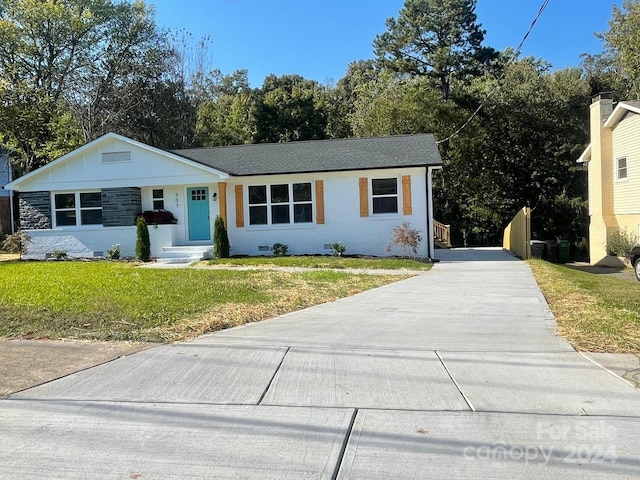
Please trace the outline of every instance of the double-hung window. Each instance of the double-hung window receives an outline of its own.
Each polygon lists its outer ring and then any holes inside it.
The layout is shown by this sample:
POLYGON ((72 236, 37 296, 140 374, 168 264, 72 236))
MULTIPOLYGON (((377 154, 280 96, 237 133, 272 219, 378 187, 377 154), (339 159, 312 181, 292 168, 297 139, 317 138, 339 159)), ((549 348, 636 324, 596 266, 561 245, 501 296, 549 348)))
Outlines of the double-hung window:
POLYGON ((617 159, 617 180, 621 181, 623 180, 627 180, 628 178, 628 170, 627 161, 626 157, 622 157, 617 159))
POLYGON ((373 214, 391 214, 398 213, 398 178, 381 178, 379 179, 372 179, 372 192, 373 214))
POLYGON ((71 192, 54 194, 55 222, 58 227, 63 226, 102 225, 102 203, 101 192, 71 192))
POLYGON ((303 183, 263 185, 248 186, 249 220, 249 225, 270 225, 311 223, 313 219, 313 207, 311 182, 303 183))

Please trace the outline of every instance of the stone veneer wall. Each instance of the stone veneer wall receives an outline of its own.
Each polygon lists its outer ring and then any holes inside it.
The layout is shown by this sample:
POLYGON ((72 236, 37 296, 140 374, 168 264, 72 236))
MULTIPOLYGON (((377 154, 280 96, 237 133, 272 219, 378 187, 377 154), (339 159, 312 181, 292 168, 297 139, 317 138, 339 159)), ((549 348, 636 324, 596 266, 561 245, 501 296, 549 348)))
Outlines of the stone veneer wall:
POLYGON ((106 227, 129 226, 135 225, 136 217, 142 210, 142 206, 141 189, 137 187, 127 187, 123 188, 111 188, 102 190, 103 226, 106 227))
POLYGON ((52 213, 50 192, 44 191, 38 192, 20 192, 19 194, 20 229, 25 230, 33 230, 52 229, 51 217, 52 213))

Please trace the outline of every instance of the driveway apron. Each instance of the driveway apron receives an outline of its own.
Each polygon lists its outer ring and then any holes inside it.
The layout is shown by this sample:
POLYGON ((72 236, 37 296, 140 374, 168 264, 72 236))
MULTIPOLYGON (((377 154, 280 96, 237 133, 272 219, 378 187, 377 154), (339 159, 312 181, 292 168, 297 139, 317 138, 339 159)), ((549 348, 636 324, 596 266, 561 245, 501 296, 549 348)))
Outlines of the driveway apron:
POLYGON ((426 273, 354 296, 261 322, 208 335, 193 341, 157 347, 13 395, 0 401, 0 478, 290 478, 294 479, 489 478, 637 478, 640 474, 640 391, 581 356, 555 334, 555 322, 527 264, 497 249, 458 249, 439 253, 441 261, 426 273))

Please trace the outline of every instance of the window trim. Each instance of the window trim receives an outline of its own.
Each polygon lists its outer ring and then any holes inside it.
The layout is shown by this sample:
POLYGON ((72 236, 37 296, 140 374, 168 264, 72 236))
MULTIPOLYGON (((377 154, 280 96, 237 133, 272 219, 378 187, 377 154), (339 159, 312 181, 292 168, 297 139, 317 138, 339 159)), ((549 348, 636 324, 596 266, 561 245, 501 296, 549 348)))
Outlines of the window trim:
POLYGON ((102 219, 101 223, 91 224, 82 224, 82 212, 89 211, 95 211, 99 210, 103 212, 102 199, 99 207, 81 207, 81 194, 92 193, 102 194, 101 190, 79 190, 77 191, 59 191, 51 192, 52 222, 52 228, 63 229, 92 228, 102 228, 104 224, 104 219, 102 219), (57 218, 57 212, 62 212, 64 211, 74 211, 76 221, 75 225, 58 225, 57 218), (69 195, 74 194, 74 208, 56 208, 56 195, 69 195))
POLYGON ((629 170, 628 159, 625 155, 616 159, 616 182, 624 182, 629 180, 629 170), (625 165, 622 169, 619 162, 624 161, 625 165), (625 174, 623 178, 621 175, 621 171, 624 171, 625 174))
POLYGON ((315 217, 316 203, 313 179, 306 181, 288 181, 268 183, 253 184, 247 185, 246 192, 246 210, 247 226, 251 228, 258 228, 273 227, 277 228, 306 227, 316 224, 315 217), (272 207, 288 205, 289 222, 285 223, 273 223, 273 214, 272 207), (295 207, 299 205, 311 205, 311 210, 310 221, 306 222, 295 222, 295 207), (288 202, 272 202, 272 186, 287 185, 288 202), (298 201, 294 201, 294 185, 305 184, 309 186, 310 200, 298 201), (251 203, 250 190, 253 187, 265 187, 266 199, 266 203, 251 203), (251 223, 251 207, 262 207, 266 208, 266 223, 251 223))
POLYGON ((164 210, 165 208, 165 195, 164 188, 152 188, 151 190, 152 210, 164 210), (160 208, 156 208, 156 202, 162 202, 162 206, 160 208), (159 198, 154 196, 155 192, 159 192, 158 191, 162 194, 159 198))
POLYGON ((396 217, 401 215, 402 196, 401 195, 401 179, 397 176, 388 176, 386 177, 371 177, 369 180, 370 195, 369 193, 371 216, 380 217, 396 217), (396 182, 396 194, 374 194, 374 180, 388 180, 393 178, 396 182), (396 198, 396 212, 388 212, 376 213, 374 198, 396 198))

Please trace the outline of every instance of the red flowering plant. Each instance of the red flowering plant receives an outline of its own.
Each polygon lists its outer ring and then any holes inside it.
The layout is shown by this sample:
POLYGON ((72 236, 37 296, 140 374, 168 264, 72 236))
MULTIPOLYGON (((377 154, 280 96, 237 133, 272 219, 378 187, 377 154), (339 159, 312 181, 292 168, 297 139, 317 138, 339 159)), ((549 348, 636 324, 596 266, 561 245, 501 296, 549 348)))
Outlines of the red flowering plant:
POLYGON ((154 210, 144 211, 139 214, 136 218, 142 217, 148 225, 175 224, 177 223, 177 219, 174 216, 172 212, 165 210, 160 209, 158 210, 154 210))

